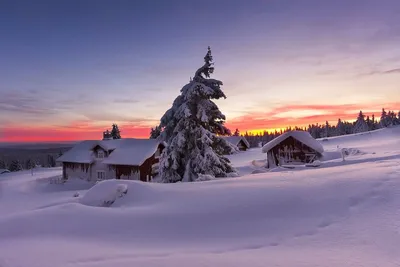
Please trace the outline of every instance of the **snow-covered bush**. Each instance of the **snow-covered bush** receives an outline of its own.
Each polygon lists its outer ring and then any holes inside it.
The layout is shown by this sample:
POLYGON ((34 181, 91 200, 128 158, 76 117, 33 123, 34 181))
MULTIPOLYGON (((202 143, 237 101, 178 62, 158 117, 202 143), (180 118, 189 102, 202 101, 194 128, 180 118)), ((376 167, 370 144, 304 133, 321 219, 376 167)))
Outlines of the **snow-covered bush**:
POLYGON ((74 197, 79 197, 80 196, 79 192, 75 192, 73 196, 74 197))

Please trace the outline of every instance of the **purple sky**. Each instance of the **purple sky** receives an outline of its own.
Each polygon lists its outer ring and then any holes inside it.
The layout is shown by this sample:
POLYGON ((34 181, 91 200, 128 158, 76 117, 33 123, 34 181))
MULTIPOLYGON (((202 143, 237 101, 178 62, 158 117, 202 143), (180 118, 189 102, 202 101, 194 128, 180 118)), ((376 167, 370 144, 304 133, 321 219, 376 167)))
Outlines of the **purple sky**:
MULTIPOLYGON (((399 109, 400 97, 400 0, 343 0, 209 1, 91 1, 87 0, 53 1, 0 1, 0 124, 5 126, 0 140, 7 140, 7 129, 45 127, 61 129, 84 123, 100 127, 115 122, 146 130, 157 122, 185 84, 201 64, 208 45, 212 48, 216 69, 213 77, 223 81, 227 99, 217 103, 230 121, 238 121, 256 114, 269 114, 282 106, 305 105, 304 109, 286 110, 285 117, 298 118, 325 111, 308 108, 313 105, 340 105, 349 104, 368 109, 369 105, 391 105, 399 109)), ((264 128, 275 128, 267 123, 264 128)))

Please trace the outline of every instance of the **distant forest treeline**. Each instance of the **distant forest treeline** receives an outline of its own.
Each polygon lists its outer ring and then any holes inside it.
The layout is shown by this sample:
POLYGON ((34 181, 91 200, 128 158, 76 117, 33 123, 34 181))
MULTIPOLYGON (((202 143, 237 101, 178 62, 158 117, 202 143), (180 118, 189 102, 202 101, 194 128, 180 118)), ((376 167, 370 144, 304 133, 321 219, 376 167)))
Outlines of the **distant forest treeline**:
POLYGON ((13 172, 21 170, 28 170, 33 168, 37 166, 46 167, 55 167, 59 165, 55 160, 71 147, 64 146, 66 147, 44 149, 40 148, 34 149, 25 149, 9 147, 4 148, 0 148, 0 169, 7 169, 13 172))
POLYGON ((383 108, 379 121, 373 114, 371 117, 367 116, 361 111, 359 113, 356 121, 352 122, 344 121, 339 118, 336 125, 329 124, 327 120, 325 124, 312 124, 307 127, 288 127, 283 130, 271 132, 266 131, 255 134, 249 133, 248 132, 242 133, 237 128, 233 135, 241 135, 246 137, 251 147, 257 147, 261 144, 264 144, 272 140, 283 133, 294 130, 300 130, 307 131, 315 138, 320 138, 344 135, 349 134, 365 132, 400 124, 400 110, 397 114, 393 111, 386 112, 383 108))

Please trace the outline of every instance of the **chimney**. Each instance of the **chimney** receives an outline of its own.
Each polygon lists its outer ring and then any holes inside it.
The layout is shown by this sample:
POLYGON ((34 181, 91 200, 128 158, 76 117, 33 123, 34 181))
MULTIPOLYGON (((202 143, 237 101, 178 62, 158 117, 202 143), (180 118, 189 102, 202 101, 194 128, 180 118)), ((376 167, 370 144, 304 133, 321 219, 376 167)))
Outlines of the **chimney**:
POLYGON ((113 139, 111 134, 109 130, 107 130, 103 132, 103 140, 112 140, 113 139))

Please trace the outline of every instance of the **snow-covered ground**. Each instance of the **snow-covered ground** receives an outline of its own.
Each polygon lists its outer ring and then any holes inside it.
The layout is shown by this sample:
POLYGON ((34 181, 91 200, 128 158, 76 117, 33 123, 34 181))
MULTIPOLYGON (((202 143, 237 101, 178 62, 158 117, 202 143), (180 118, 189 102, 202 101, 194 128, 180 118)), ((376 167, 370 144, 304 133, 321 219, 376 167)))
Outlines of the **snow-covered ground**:
POLYGON ((0 267, 93 266, 256 266, 400 266, 400 127, 375 131, 367 134, 338 137, 321 141, 325 149, 324 160, 319 168, 278 169, 267 173, 249 174, 260 169, 265 158, 260 149, 253 149, 230 157, 242 176, 237 178, 221 179, 205 182, 166 184, 154 184, 131 181, 106 181, 93 186, 84 182, 69 182, 65 184, 49 184, 49 178, 60 175, 61 169, 38 170, 33 175, 29 172, 23 172, 0 175, 0 267), (351 152, 343 163, 337 152, 338 146, 351 152), (104 198, 109 203, 108 207, 100 207, 104 198))

